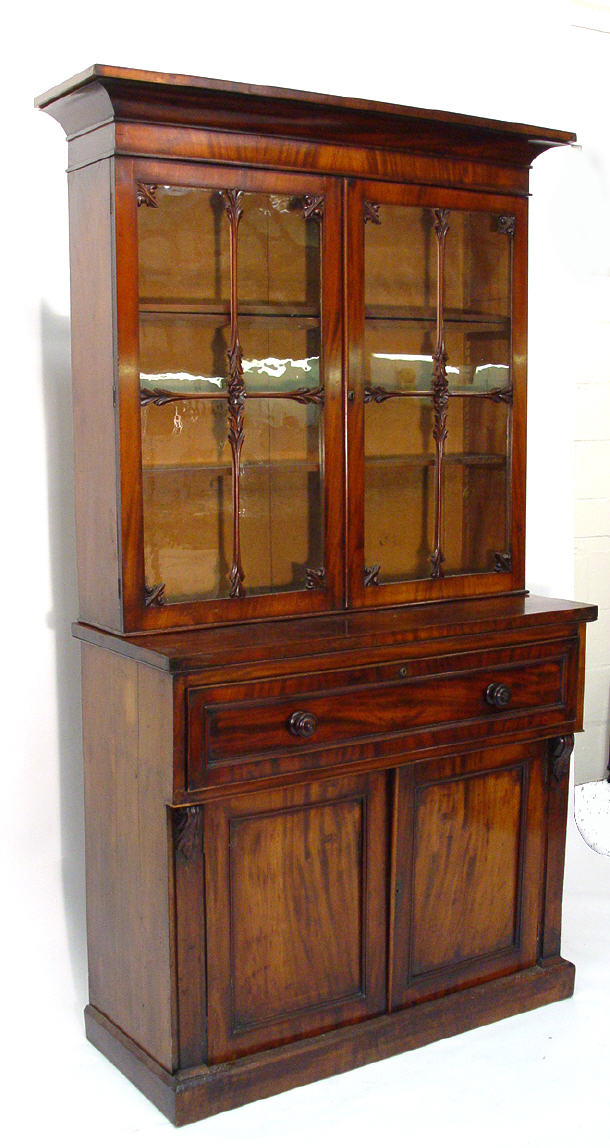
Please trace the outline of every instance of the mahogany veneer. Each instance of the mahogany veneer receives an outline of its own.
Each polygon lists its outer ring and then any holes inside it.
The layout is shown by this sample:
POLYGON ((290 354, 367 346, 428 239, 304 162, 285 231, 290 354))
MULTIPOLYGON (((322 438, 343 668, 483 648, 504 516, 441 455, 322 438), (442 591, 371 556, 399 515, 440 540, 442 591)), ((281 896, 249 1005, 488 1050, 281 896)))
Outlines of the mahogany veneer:
POLYGON ((86 1009, 87 1036, 178 1125, 571 995, 575 969, 559 955, 569 761, 574 732, 582 728, 585 628, 596 607, 528 596, 524 587, 526 282, 528 166, 543 149, 573 141, 570 133, 376 103, 96 65, 38 99, 69 137, 73 365, 80 618, 72 630, 82 645, 90 1005, 86 1009))

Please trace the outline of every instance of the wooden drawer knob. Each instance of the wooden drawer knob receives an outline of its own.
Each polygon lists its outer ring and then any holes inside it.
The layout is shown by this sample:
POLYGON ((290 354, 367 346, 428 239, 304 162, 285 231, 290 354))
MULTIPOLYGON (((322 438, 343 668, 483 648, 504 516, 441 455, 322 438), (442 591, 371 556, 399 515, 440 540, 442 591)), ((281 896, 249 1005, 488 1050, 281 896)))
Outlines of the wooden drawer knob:
POLYGON ((312 736, 316 729, 318 724, 318 720, 314 713, 304 711, 295 711, 290 717, 288 723, 289 730, 294 736, 303 737, 308 737, 312 736))
POLYGON ((508 685, 501 683, 492 683, 487 686, 485 693, 485 699, 489 705, 497 709, 505 709, 509 704, 512 697, 512 690, 508 685))

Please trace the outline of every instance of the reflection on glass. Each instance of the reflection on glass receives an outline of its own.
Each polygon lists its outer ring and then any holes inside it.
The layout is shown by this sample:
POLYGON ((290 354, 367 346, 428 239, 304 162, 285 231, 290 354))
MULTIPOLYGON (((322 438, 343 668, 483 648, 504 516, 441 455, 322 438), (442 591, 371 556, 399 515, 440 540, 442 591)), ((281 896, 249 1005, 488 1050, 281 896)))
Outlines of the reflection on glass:
POLYGON ((508 390, 510 386, 510 337, 508 329, 502 332, 473 330, 467 323, 460 325, 454 323, 447 326, 445 341, 448 358, 448 373, 450 389, 457 392, 488 393, 508 390))
POLYGON ((267 320, 262 320, 255 324, 247 317, 240 322, 240 337, 243 348, 243 376, 246 387, 249 391, 273 391, 279 393, 296 390, 302 387, 313 389, 320 387, 320 322, 319 317, 305 325, 299 319, 283 318, 272 324, 267 320))

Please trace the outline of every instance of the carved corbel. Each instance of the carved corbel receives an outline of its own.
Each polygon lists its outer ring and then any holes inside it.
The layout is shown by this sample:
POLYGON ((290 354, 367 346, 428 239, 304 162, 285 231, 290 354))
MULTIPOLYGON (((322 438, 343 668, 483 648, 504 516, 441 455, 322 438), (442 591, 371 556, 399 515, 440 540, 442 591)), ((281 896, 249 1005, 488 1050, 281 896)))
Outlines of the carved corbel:
POLYGON ((574 746, 574 736, 570 734, 549 739, 549 763, 550 779, 557 783, 561 782, 569 773, 570 759, 574 746))
POLYGON ((191 806, 175 811, 175 849, 177 855, 188 861, 192 857, 195 850, 202 838, 202 806, 191 806))

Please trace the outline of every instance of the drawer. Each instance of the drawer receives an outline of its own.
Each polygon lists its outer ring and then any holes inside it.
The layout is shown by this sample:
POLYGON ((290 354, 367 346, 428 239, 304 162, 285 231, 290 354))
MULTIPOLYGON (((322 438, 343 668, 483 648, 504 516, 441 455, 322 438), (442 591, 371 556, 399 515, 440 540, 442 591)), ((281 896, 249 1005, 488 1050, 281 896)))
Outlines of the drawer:
MULTIPOLYGON (((522 730, 531 728, 533 717, 543 725, 575 716, 568 712, 576 670, 577 642, 562 641, 521 647, 367 666, 354 670, 189 691, 189 788, 207 783, 223 766, 260 762, 258 769, 233 776, 259 776, 292 768, 298 757, 297 768, 345 760, 350 748, 389 742, 416 747, 424 732, 463 727, 464 736, 484 736, 475 727, 522 730), (328 756, 334 746, 345 752, 328 756)), ((396 752, 392 744, 380 752, 396 752)), ((359 749, 356 757, 367 756, 359 749)))

